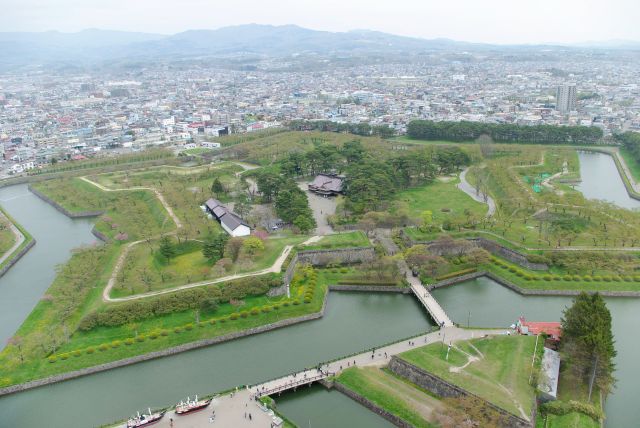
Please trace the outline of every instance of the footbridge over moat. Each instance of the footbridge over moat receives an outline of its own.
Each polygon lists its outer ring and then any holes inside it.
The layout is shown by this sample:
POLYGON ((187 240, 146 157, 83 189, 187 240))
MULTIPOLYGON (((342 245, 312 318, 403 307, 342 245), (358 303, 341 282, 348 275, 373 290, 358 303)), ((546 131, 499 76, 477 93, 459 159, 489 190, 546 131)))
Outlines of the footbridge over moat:
POLYGON ((400 271, 404 273, 413 293, 427 310, 431 317, 439 327, 452 327, 454 324, 441 306, 426 287, 422 283, 419 277, 413 275, 404 261, 399 262, 400 271))
POLYGON ((269 395, 274 396, 318 382, 324 381, 328 377, 337 375, 348 367, 384 366, 388 364, 391 357, 423 345, 438 342, 445 344, 489 335, 502 334, 504 329, 469 330, 456 327, 445 327, 445 328, 403 339, 387 345, 369 349, 353 355, 342 357, 332 361, 320 363, 314 368, 302 370, 254 385, 235 388, 234 392, 216 396, 206 411, 180 416, 175 415, 174 410, 169 410, 165 416, 156 426, 168 428, 173 426, 196 428, 215 426, 251 427, 262 426, 270 426, 276 416, 264 408, 256 398, 269 395), (214 420, 210 418, 215 413, 214 420))

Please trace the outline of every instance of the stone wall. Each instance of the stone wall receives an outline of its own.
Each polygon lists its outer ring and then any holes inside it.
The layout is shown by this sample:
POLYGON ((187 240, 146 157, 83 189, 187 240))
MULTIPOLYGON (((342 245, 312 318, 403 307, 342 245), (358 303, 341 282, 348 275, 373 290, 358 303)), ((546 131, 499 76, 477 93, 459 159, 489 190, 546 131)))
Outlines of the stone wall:
MULTIPOLYGON (((2 388, 0 388, 0 396, 7 395, 27 390, 84 376, 158 358, 169 356, 184 352, 244 337, 269 331, 312 320, 318 319, 324 316, 327 302, 328 293, 325 297, 322 308, 319 312, 293 318, 286 319, 253 328, 208 339, 192 342, 166 349, 132 357, 96 366, 86 368, 20 384, 2 388)), ((58 364, 61 362, 57 362, 53 364, 58 364)))
POLYGON ((369 400, 348 388, 338 382, 333 382, 332 387, 375 413, 387 420, 394 425, 401 428, 413 428, 413 425, 412 425, 400 418, 385 410, 369 400))
MULTIPOLYGON (((0 278, 16 263, 36 244, 36 240, 32 238, 19 252, 15 254, 10 258, 9 258, 7 263, 0 269, 0 278)), ((24 238, 27 239, 29 238, 24 238)))
POLYGON ((288 286, 293 277, 297 263, 307 263, 316 266, 325 266, 331 263, 350 264, 373 260, 375 257, 375 251, 373 247, 353 247, 351 248, 330 249, 322 250, 302 250, 297 252, 290 262, 283 276, 283 284, 288 286))
POLYGON ((362 285, 361 285, 329 285, 329 290, 332 291, 367 292, 392 292, 404 294, 411 294, 411 289, 407 287, 389 286, 362 285))
POLYGON ((346 248, 319 250, 304 250, 298 252, 298 262, 304 263, 308 263, 314 266, 325 266, 331 263, 350 264, 355 263, 359 263, 375 259, 375 251, 373 247, 353 247, 351 248, 346 248))
POLYGON ((497 256, 499 256, 530 270, 548 270, 548 266, 543 263, 530 263, 525 255, 514 250, 501 245, 494 241, 479 237, 477 238, 469 238, 468 240, 475 243, 476 245, 497 256))
POLYGON ((104 242, 109 242, 109 238, 105 235, 97 230, 96 226, 94 225, 91 231, 91 232, 95 237, 104 242))
MULTIPOLYGON (((477 246, 484 249, 492 254, 503 258, 530 270, 548 270, 548 266, 543 263, 533 263, 529 262, 526 255, 502 245, 492 240, 481 237, 477 237, 473 238, 463 238, 477 246)), ((413 245, 422 244, 429 247, 436 241, 414 241, 409 236, 404 233, 401 234, 407 245, 413 245)))
POLYGON ((475 397, 485 402, 486 406, 497 412, 507 421, 503 426, 511 428, 530 428, 535 426, 535 410, 532 416, 531 422, 514 415, 466 390, 456 385, 450 383, 439 377, 420 368, 401 359, 393 355, 388 366, 389 370, 395 374, 443 398, 455 398, 469 396, 475 397))
POLYGON ((71 218, 95 217, 103 214, 105 212, 100 210, 92 211, 86 211, 75 213, 70 212, 62 206, 34 188, 29 184, 28 188, 33 194, 45 202, 53 206, 57 210, 63 214, 71 218))

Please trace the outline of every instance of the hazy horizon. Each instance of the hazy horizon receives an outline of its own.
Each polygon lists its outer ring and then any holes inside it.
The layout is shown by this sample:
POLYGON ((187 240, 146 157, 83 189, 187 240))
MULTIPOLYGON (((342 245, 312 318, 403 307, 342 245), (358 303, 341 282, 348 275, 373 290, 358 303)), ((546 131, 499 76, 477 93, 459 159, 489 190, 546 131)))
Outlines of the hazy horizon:
POLYGON ((299 3, 288 0, 273 0, 268 2, 253 0, 242 0, 226 3, 201 0, 187 0, 177 3, 164 0, 141 0, 134 2, 123 0, 112 0, 107 3, 90 0, 6 0, 0 22, 1 32, 36 32, 57 31, 66 33, 92 29, 151 33, 169 35, 189 30, 216 29, 224 27, 254 23, 270 25, 294 25, 320 31, 343 32, 358 29, 364 29, 423 39, 443 38, 476 43, 505 44, 568 44, 617 41, 640 41, 640 27, 634 22, 640 15, 640 2, 629 0, 612 0, 606 3, 592 0, 540 0, 534 5, 524 5, 505 0, 488 0, 481 2, 470 0, 451 0, 447 2, 421 2, 413 0, 398 0, 392 3, 355 0, 349 2, 309 0, 301 8, 299 3))

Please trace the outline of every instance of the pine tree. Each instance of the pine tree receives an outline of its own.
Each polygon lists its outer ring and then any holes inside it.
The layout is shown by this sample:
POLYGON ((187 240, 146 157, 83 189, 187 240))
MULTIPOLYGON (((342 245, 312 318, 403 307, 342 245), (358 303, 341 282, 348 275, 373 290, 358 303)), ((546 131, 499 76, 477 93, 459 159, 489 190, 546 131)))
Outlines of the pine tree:
POLYGON ((166 259, 169 264, 172 258, 176 255, 176 250, 169 236, 165 236, 161 237, 159 249, 161 255, 166 259))
POLYGON ((563 332, 562 350, 568 358, 573 374, 589 384, 589 401, 595 384, 605 394, 609 393, 615 382, 613 375, 615 368, 613 360, 616 354, 611 326, 611 315, 605 301, 599 293, 589 294, 584 292, 575 298, 572 306, 564 311, 562 320, 563 332))

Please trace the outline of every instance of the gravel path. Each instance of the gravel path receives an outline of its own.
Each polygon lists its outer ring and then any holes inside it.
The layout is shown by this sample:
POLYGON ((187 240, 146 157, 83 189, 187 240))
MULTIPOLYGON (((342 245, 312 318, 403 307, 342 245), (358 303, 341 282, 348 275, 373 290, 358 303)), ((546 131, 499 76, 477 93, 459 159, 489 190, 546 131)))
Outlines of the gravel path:
POLYGON ((15 236, 15 241, 14 245, 5 252, 0 258, 0 265, 6 260, 13 255, 13 254, 20 246, 25 241, 25 237, 15 225, 0 211, 0 217, 6 219, 8 224, 9 228, 15 236))
POLYGON ((469 166, 460 173, 460 182, 457 187, 476 201, 484 204, 488 205, 488 209, 486 217, 491 217, 495 213, 496 207, 495 202, 490 196, 485 194, 481 192, 476 192, 475 188, 469 184, 466 179, 466 175, 469 170, 469 166))

